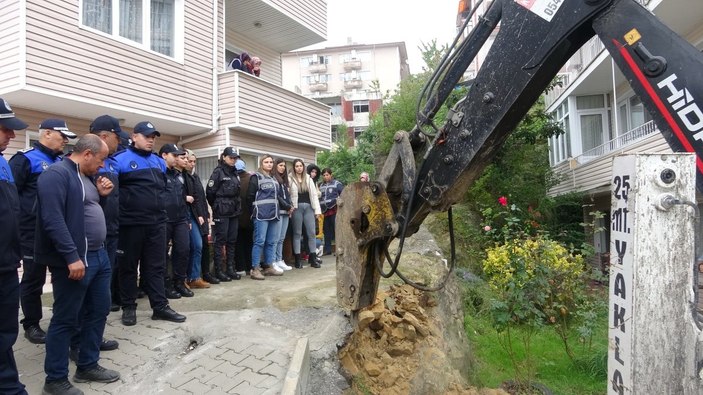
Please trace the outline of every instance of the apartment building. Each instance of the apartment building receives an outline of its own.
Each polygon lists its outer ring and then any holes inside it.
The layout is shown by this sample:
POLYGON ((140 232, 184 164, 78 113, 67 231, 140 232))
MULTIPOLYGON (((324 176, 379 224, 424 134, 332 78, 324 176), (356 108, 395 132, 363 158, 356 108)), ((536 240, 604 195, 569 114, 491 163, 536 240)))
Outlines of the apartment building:
MULTIPOLYGON (((597 210, 606 214, 596 226, 608 229, 610 215, 610 181, 612 177, 612 157, 622 153, 672 153, 671 149, 660 133, 652 118, 625 79, 598 38, 594 37, 581 48, 566 64, 562 70, 561 75, 564 85, 548 94, 546 98, 548 108, 562 124, 566 134, 550 139, 550 163, 562 181, 549 192, 554 195, 578 192, 586 193, 585 212, 597 210)), ((699 49, 703 49, 703 8, 698 0, 640 0, 641 5, 645 6, 674 31, 699 49)), ((597 252, 604 253, 609 249, 609 231, 596 233, 594 241, 597 252)))
POLYGON ((329 106, 332 117, 330 135, 334 137, 334 133, 337 125, 346 124, 349 139, 352 143, 369 126, 369 119, 382 104, 384 95, 393 94, 401 80, 409 75, 408 58, 404 42, 376 44, 354 44, 310 50, 294 51, 282 55, 283 73, 283 86, 308 98, 314 99, 329 106))
POLYGON ((6 154, 30 147, 37 136, 37 127, 43 118, 57 117, 66 119, 70 128, 81 134, 88 132, 89 123, 98 115, 109 114, 118 117, 126 130, 143 120, 150 120, 162 134, 156 145, 175 142, 196 151, 199 157, 199 171, 206 180, 225 146, 236 146, 252 170, 261 154, 314 161, 317 148, 329 148, 329 108, 319 102, 282 88, 281 53, 324 41, 326 37, 326 0, 0 0, 0 52, 4 57, 0 70, 0 96, 8 101, 19 116, 32 125, 12 142, 6 154), (226 70, 227 61, 244 50, 263 60, 260 78, 238 71, 226 70))

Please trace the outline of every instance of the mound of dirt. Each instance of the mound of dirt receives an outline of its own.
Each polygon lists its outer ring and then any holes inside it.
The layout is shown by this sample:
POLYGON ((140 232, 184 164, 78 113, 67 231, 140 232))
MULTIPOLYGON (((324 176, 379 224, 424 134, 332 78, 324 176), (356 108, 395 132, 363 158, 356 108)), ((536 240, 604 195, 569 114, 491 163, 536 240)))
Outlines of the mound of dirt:
POLYGON ((453 361, 449 351, 451 347, 445 340, 443 324, 438 314, 438 303, 434 294, 421 291, 407 285, 391 285, 387 291, 379 291, 375 303, 358 314, 358 324, 345 345, 339 352, 339 359, 344 371, 351 379, 354 391, 378 394, 507 394, 501 390, 467 388, 464 379, 453 361))

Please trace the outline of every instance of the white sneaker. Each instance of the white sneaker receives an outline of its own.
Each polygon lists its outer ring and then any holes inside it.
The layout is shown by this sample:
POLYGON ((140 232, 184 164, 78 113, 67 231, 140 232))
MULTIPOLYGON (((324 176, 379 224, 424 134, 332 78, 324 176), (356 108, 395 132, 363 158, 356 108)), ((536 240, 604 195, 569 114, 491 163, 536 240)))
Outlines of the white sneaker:
POLYGON ((293 267, 289 266, 282 260, 274 262, 274 267, 283 271, 293 270, 293 267))
POLYGON ((278 262, 274 262, 270 264, 270 267, 276 272, 281 274, 285 271, 278 266, 278 262))

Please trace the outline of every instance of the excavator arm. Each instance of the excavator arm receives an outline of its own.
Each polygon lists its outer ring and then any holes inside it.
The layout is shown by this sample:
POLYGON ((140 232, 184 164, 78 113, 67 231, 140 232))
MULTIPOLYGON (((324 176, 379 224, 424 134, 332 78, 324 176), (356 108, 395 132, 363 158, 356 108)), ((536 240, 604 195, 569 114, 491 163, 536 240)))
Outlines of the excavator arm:
POLYGON ((347 187, 341 197, 336 225, 338 297, 339 304, 353 312, 374 302, 388 246, 392 240, 414 234, 430 212, 447 210, 456 203, 492 160, 509 135, 570 57, 594 35, 598 36, 655 121, 666 140, 674 151, 697 152, 698 189, 703 191, 703 115, 698 104, 703 102, 703 54, 663 24, 648 10, 633 0, 495 0, 455 54, 454 61, 442 74, 436 91, 428 100, 419 117, 419 125, 409 133, 397 132, 392 150, 375 183, 356 183, 347 187), (499 22, 500 27, 489 52, 467 95, 450 111, 444 124, 430 140, 421 127, 431 124, 433 117, 499 22))

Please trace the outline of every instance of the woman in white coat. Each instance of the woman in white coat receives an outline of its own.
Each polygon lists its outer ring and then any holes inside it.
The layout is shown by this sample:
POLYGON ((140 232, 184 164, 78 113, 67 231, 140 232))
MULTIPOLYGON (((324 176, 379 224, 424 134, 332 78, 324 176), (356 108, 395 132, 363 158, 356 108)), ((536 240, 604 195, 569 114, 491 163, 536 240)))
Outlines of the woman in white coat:
POLYGON ((320 264, 317 262, 315 240, 316 216, 321 215, 321 211, 319 203, 319 195, 313 180, 308 175, 305 171, 306 167, 302 159, 295 159, 293 162, 293 171, 289 176, 291 194, 291 198, 294 210, 292 217, 293 241, 293 249, 295 260, 295 268, 303 268, 300 256, 303 224, 305 226, 310 254, 308 260, 310 267, 319 268, 320 264))

